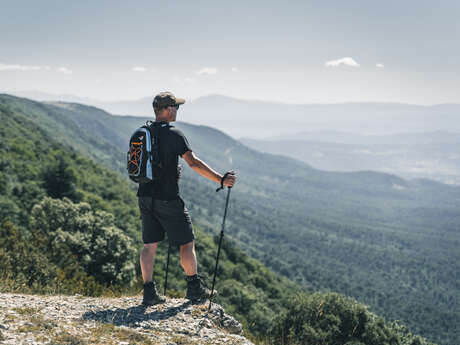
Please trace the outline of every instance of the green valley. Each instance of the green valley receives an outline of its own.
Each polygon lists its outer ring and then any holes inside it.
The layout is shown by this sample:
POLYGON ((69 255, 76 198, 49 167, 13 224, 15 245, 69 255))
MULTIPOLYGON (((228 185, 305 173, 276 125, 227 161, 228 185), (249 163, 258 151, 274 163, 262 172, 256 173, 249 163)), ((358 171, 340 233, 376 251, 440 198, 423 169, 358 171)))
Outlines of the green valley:
MULTIPOLYGON (((344 173, 323 172, 290 158, 260 153, 245 146, 223 133, 208 127, 178 123, 177 127, 182 128, 197 155, 221 171, 235 169, 239 176, 229 208, 228 235, 236 247, 227 242, 219 289, 225 291, 221 301, 229 312, 240 318, 254 335, 262 334, 269 328, 276 313, 296 318, 283 313, 290 297, 300 286, 307 291, 338 292, 355 298, 389 320, 400 319, 413 331, 441 344, 456 344, 460 336, 459 324, 458 253, 460 221, 460 189, 427 180, 406 180, 387 174, 370 172, 344 173), (272 274, 255 259, 298 285, 272 274)), ((128 235, 136 246, 140 245, 139 223, 134 184, 122 177, 127 139, 133 130, 144 122, 146 118, 116 117, 95 108, 76 104, 51 104, 35 102, 0 94, 0 107, 2 118, 1 168, 0 182, 2 210, 0 216, 10 218, 9 226, 3 225, 11 236, 31 237, 30 210, 52 192, 52 187, 46 188, 46 172, 58 172, 63 179, 71 182, 64 195, 59 190, 56 196, 66 196, 75 204, 88 203, 92 210, 99 210, 114 215, 113 221, 106 224, 128 235)), ((223 195, 214 191, 214 186, 184 167, 181 189, 194 221, 199 227, 201 246, 198 253, 201 265, 210 273, 216 246, 211 234, 217 234, 222 215, 223 195)), ((175 261, 171 290, 180 292, 184 285, 179 266, 175 261)), ((301 300, 306 306, 315 304, 317 300, 301 300)), ((163 260, 165 253, 163 247, 157 260, 163 260)), ((160 268, 156 273, 161 281, 163 272, 160 268)), ((276 327, 282 327, 283 320, 279 320, 276 327)))

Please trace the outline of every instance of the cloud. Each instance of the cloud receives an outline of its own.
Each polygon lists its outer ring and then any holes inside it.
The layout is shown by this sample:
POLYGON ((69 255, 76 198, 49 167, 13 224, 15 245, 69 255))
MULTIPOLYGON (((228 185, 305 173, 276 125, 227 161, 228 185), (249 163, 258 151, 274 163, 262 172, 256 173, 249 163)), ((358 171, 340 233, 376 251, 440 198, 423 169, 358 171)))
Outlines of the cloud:
POLYGON ((147 68, 142 66, 136 66, 132 68, 132 71, 136 72, 140 72, 143 73, 147 71, 147 68))
POLYGON ((233 72, 238 72, 238 68, 236 67, 232 67, 231 70, 233 72))
POLYGON ((42 66, 26 65, 10 64, 6 64, 0 63, 0 71, 10 71, 14 70, 21 71, 26 71, 45 70, 50 70, 50 66, 42 66))
POLYGON ((197 71, 196 70, 196 74, 201 75, 205 74, 210 75, 212 75, 217 74, 218 70, 217 68, 211 67, 204 67, 197 71))
POLYGON ((384 65, 380 63, 377 63, 376 66, 378 68, 384 68, 384 65))
POLYGON ((359 65, 353 58, 349 57, 345 57, 335 60, 327 61, 325 64, 326 67, 337 67, 341 65, 349 66, 354 67, 359 67, 359 65))
POLYGON ((65 74, 72 74, 73 72, 67 68, 65 67, 60 67, 56 69, 58 70, 57 71, 62 73, 65 74))
POLYGON ((188 77, 182 78, 177 75, 176 74, 173 78, 174 83, 181 84, 179 85, 191 84, 195 82, 196 81, 192 78, 188 77))
MULTIPOLYGON (((9 64, 5 64, 0 62, 0 72, 3 71, 36 71, 43 70, 48 71, 52 70, 52 67, 48 66, 29 65, 9 64)), ((67 68, 65 67, 61 67, 54 69, 57 71, 61 73, 68 74, 72 74, 73 72, 67 68)))

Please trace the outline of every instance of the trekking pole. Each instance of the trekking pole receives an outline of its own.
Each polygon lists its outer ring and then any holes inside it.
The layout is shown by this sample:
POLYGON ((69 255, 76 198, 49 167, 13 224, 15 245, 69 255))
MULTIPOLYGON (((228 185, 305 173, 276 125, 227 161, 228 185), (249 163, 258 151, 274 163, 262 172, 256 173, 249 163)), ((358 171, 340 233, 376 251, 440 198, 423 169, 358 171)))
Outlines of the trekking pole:
MULTIPOLYGON (((210 301, 208 309, 208 313, 210 311, 211 307, 214 290, 217 272, 218 266, 219 257, 221 248, 222 241, 224 236, 225 224, 229 200, 231 189, 231 187, 228 187, 228 190, 226 200, 225 208, 220 237, 217 255, 216 259, 216 263, 215 267, 213 280, 211 294, 209 299, 210 301)), ((221 181, 221 187, 216 190, 216 192, 217 192, 224 188, 223 186, 223 182, 227 176, 228 175, 233 173, 231 172, 227 172, 223 177, 221 181)))
POLYGON ((164 296, 166 296, 167 282, 168 274, 169 264, 170 254, 171 246, 169 243, 168 248, 167 260, 166 267, 165 279, 164 286, 164 296))

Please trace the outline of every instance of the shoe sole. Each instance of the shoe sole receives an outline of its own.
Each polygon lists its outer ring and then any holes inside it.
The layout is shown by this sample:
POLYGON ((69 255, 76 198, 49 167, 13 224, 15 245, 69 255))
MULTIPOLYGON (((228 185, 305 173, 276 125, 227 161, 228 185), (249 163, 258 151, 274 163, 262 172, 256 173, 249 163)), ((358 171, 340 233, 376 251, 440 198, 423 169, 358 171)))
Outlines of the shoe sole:
POLYGON ((186 299, 190 300, 192 302, 197 302, 205 300, 208 300, 209 298, 209 296, 200 296, 202 297, 192 298, 186 297, 186 299))
POLYGON ((166 301, 150 302, 143 301, 142 304, 142 305, 147 306, 151 306, 165 303, 166 301))
POLYGON ((191 304, 203 304, 208 301, 208 298, 203 298, 201 299, 189 300, 191 304))

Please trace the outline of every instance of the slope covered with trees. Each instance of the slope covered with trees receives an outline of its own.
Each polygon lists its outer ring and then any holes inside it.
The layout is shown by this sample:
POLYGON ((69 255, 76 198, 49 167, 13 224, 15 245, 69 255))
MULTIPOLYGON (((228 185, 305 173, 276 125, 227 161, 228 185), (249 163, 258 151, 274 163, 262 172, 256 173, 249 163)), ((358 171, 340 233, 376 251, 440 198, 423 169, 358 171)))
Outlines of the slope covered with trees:
MULTIPOLYGON (((27 115, 0 103, 1 138, 0 147, 1 226, 0 231, 0 271, 3 291, 22 291, 38 293, 83 293, 89 295, 138 293, 142 288, 138 255, 142 245, 139 230, 139 215, 135 193, 127 182, 115 173, 76 152, 67 144, 57 141, 27 115)), ((219 302, 242 321, 253 334, 260 335, 267 331, 272 319, 284 309, 283 302, 290 294, 301 291, 295 285, 271 273, 259 263, 224 241, 217 288, 220 292, 219 302)), ((212 274, 217 250, 216 239, 197 230, 197 252, 202 273, 206 276, 212 274)), ((173 255, 170 267, 169 294, 173 296, 183 296, 186 284, 176 251, 173 255)), ((155 279, 161 284, 164 277, 165 244, 161 244, 156 259, 155 279)))
MULTIPOLYGON (((301 162, 286 157, 260 153, 250 149, 213 128, 177 123, 183 129, 196 153, 221 171, 235 169, 239 174, 238 186, 232 197, 232 214, 229 232, 243 249, 275 271, 299 283, 311 291, 337 291, 370 305, 371 309, 389 319, 402 319, 412 330, 445 344, 456 344, 460 342, 460 230, 460 187, 447 185, 424 179, 408 180, 389 174, 366 171, 351 173, 336 173, 317 170, 301 162)), ((215 198, 212 192, 201 191, 200 186, 207 184, 193 174, 186 173, 184 195, 195 207, 196 218, 211 229, 218 227, 220 217, 212 212, 215 198)), ((126 124, 127 132, 140 125, 145 118, 115 117, 114 121, 126 124)))
MULTIPOLYGON (((2 115, 2 137, 7 138, 2 144, 0 185, 2 189, 2 219, 6 216, 11 220, 1 227, 8 236, 19 236, 20 250, 37 254, 37 259, 30 260, 31 264, 42 262, 42 267, 55 267, 46 280, 52 287, 36 287, 44 291, 76 288, 78 281, 96 279, 95 270, 86 272, 84 257, 93 249, 79 247, 74 241, 79 231, 57 237, 67 240, 61 245, 71 246, 78 267, 68 274, 56 263, 49 265, 48 251, 33 251, 26 245, 31 237, 31 211, 42 203, 50 202, 45 196, 64 197, 62 208, 92 210, 81 219, 88 217, 114 231, 128 235, 136 246, 140 245, 139 224, 134 186, 122 178, 76 152, 80 150, 95 160, 104 152, 104 135, 109 138, 118 135, 112 128, 122 128, 124 132, 132 130, 123 118, 113 118, 106 114, 91 118, 92 110, 78 105, 79 112, 74 112, 75 105, 66 105, 67 112, 60 113, 60 107, 31 102, 3 95, 0 99, 2 115), (78 126, 71 118, 78 116, 87 120, 90 126, 92 121, 114 121, 103 127, 105 135, 78 126), (55 175, 65 181, 70 181, 63 190, 52 190, 56 183, 45 182, 55 175), (102 143, 85 146, 84 135, 98 138, 102 143), (54 114, 56 124, 51 127, 38 125, 44 121, 52 122, 49 113, 54 114), (82 277, 73 283, 63 284, 74 276, 82 277), (69 142, 64 141, 72 132, 75 139, 69 142), (96 215, 103 211, 110 215, 96 215)), ((228 230, 231 238, 253 255, 258 256, 279 272, 298 280, 310 289, 329 289, 327 282, 347 284, 350 290, 359 286, 358 292, 363 292, 362 283, 351 280, 340 272, 334 272, 336 262, 324 260, 325 255, 318 255, 313 262, 309 262, 300 247, 305 243, 292 241, 287 230, 280 243, 280 234, 275 232, 276 228, 288 230, 302 219, 296 205, 290 204, 295 209, 284 208, 283 199, 277 207, 272 204, 278 190, 260 184, 253 188, 247 178, 259 172, 254 163, 261 162, 256 152, 248 149, 212 129, 181 124, 190 135, 192 146, 205 154, 205 159, 218 165, 219 151, 229 143, 235 147, 231 157, 235 161, 256 159, 242 170, 238 190, 232 197, 228 230), (310 265, 317 276, 305 279, 305 272, 310 273, 310 265), (305 264, 309 270, 299 271, 305 264), (208 147, 211 141, 216 147, 208 147)), ((275 277, 269 271, 227 242, 219 282, 220 298, 229 311, 241 319, 254 334, 261 334, 269 328, 274 315, 282 313, 288 295, 298 289, 286 281, 275 277)), ((215 251, 215 240, 205 234, 218 228, 222 216, 220 206, 216 212, 216 205, 223 205, 223 196, 215 193, 206 182, 199 183, 186 169, 181 183, 196 223, 200 225, 198 246, 200 263, 205 272, 212 273, 215 251)), ((173 295, 185 287, 176 254, 171 287, 173 295)), ((118 162, 97 160, 116 171, 118 162)), ((125 155, 120 146, 111 160, 116 161, 125 155)), ((267 155, 268 162, 274 165, 271 174, 279 173, 272 156, 267 155)), ((95 280, 91 291, 103 292, 104 288, 95 280)), ((348 243, 335 235, 336 249, 348 243)), ((280 161, 295 165, 300 163, 280 157, 274 157, 280 161)), ((321 222, 316 233, 327 230, 327 222, 321 222)), ((160 282, 164 272, 157 265, 156 277, 160 282)), ((165 259, 164 245, 157 256, 160 261, 165 259)), ((111 232, 103 230, 96 233, 104 237, 111 232)), ((137 257, 133 262, 139 277, 137 257)), ((133 287, 139 289, 141 283, 137 280, 133 287)), ((386 285, 380 280, 382 294, 386 285)), ((27 256, 21 255, 17 260, 25 260, 27 256)), ((124 251, 129 258, 129 245, 124 251)), ((295 171, 302 178, 303 171, 295 171)), ((339 261, 338 255, 331 259, 339 261)), ((362 276, 371 272, 363 271, 362 276)), ((101 284, 110 284, 110 280, 101 284)), ((123 267, 115 268, 123 271, 123 267)))

